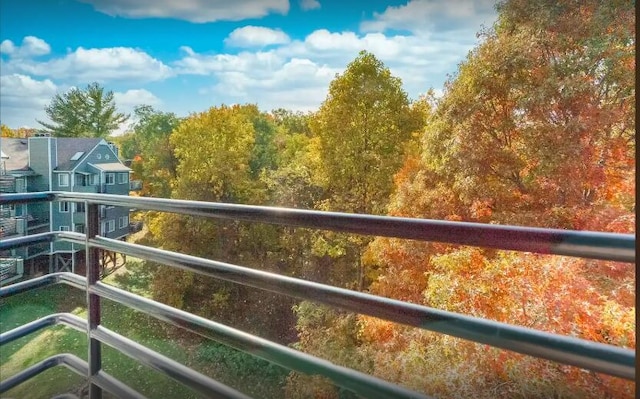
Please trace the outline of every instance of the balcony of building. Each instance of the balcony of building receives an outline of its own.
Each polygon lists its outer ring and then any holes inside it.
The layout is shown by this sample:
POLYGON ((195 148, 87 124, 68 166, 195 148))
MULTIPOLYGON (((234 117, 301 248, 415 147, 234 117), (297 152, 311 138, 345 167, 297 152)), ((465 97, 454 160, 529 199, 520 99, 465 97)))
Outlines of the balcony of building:
POLYGON ((5 285, 19 279, 23 277, 24 271, 24 266, 23 259, 19 258, 0 257, 0 285, 5 285))
POLYGON ((14 236, 21 236, 26 234, 27 230, 27 217, 4 217, 0 219, 0 239, 6 239, 10 238, 14 236))
POLYGON ((63 365, 87 378, 90 399, 101 398, 104 390, 119 398, 145 398, 141 394, 104 371, 101 348, 106 345, 192 389, 204 397, 247 398, 244 394, 113 331, 101 324, 101 298, 105 298, 206 338, 215 340, 293 371, 326 378, 355 397, 380 398, 427 398, 425 395, 362 372, 339 366, 328 361, 105 284, 101 280, 98 252, 108 250, 238 284, 314 302, 340 309, 477 343, 488 350, 492 347, 550 361, 559 365, 575 366, 587 373, 599 373, 635 381, 635 350, 526 328, 291 277, 99 236, 99 205, 123 206, 202 217, 228 219, 348 233, 447 243, 497 249, 569 256, 631 263, 635 263, 635 235, 546 229, 341 213, 110 195, 67 193, 32 193, 24 195, 7 195, 2 200, 7 203, 43 201, 84 201, 88 202, 86 234, 74 232, 51 232, 0 241, 0 252, 22 246, 62 241, 86 246, 86 277, 70 273, 55 273, 0 288, 0 299, 57 283, 87 291, 87 319, 68 313, 55 313, 0 334, 0 346, 52 325, 61 324, 87 334, 88 361, 64 353, 30 363, 26 369, 0 382, 0 394, 52 367, 63 365))
POLYGON ((129 190, 132 191, 141 191, 143 187, 143 184, 141 180, 131 180, 129 183, 129 190))

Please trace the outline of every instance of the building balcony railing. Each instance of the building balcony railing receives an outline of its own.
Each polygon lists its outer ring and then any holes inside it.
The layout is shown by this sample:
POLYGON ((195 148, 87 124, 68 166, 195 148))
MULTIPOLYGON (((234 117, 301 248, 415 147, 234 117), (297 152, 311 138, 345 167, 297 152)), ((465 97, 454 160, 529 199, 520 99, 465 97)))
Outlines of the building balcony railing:
POLYGON ((129 183, 130 188, 129 186, 130 191, 138 191, 142 190, 143 184, 141 180, 131 180, 129 183))
POLYGON ((73 188, 74 192, 87 193, 98 193, 99 191, 99 186, 95 185, 75 185, 73 188))
POLYGON ((60 283, 86 290, 88 303, 87 320, 68 313, 49 315, 0 335, 0 346, 53 324, 62 324, 86 333, 89 347, 87 362, 69 354, 61 354, 45 359, 21 372, 0 382, 0 394, 51 367, 64 365, 87 377, 90 399, 100 398, 103 390, 124 398, 144 398, 140 394, 102 370, 101 347, 105 344, 209 397, 246 398, 243 394, 120 335, 100 324, 101 315, 100 298, 106 298, 150 315, 158 319, 223 343, 291 370, 324 377, 363 398, 422 398, 426 396, 364 373, 335 365, 327 361, 114 287, 100 281, 97 251, 103 250, 113 251, 220 279, 399 323, 587 370, 635 381, 635 351, 614 346, 507 324, 290 277, 107 238, 99 236, 99 204, 130 207, 203 217, 229 219, 335 231, 511 250, 635 263, 635 236, 631 235, 546 229, 327 212, 113 195, 66 193, 30 193, 3 196, 2 201, 8 203, 44 201, 87 201, 87 234, 68 232, 51 232, 0 241, 0 251, 37 243, 64 241, 86 246, 87 277, 66 273, 56 273, 0 288, 0 299, 39 287, 60 283))
POLYGON ((0 175, 0 193, 16 193, 16 180, 14 176, 8 175, 0 175))
POLYGON ((11 217, 7 218, 0 218, 0 238, 7 238, 16 235, 22 235, 26 234, 27 228, 27 219, 24 217, 11 217))
POLYGON ((6 284, 14 280, 21 278, 24 272, 23 259, 15 258, 4 258, 0 257, 0 284, 6 284))
POLYGON ((4 194, 5 193, 21 193, 26 192, 25 180, 22 178, 17 178, 14 176, 5 174, 0 176, 0 193, 4 194))

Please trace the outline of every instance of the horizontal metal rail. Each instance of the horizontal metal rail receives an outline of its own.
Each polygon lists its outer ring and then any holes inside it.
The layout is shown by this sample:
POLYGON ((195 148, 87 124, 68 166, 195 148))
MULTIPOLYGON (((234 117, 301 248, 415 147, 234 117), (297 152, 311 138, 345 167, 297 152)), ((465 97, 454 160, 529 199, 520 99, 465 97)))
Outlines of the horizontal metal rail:
POLYGON ((208 397, 222 398, 227 399, 251 399, 244 394, 187 367, 169 358, 147 348, 108 329, 102 326, 99 326, 91 332, 91 336, 95 338, 143 364, 160 372, 170 377, 188 387, 208 397))
POLYGON ((9 285, 0 288, 0 299, 5 298, 34 289, 50 286, 50 285, 63 282, 75 288, 82 290, 86 290, 86 279, 83 277, 72 273, 64 272, 55 273, 49 274, 14 284, 9 285))
MULTIPOLYGON (((119 252, 220 279, 306 300, 311 300, 347 310, 453 336, 488 345, 628 379, 635 380, 635 351, 571 337, 558 335, 450 312, 230 264, 96 236, 67 232, 53 232, 0 241, 0 250, 37 243, 61 240, 87 246, 87 253, 99 249, 119 252)), ((635 262, 635 235, 560 230, 341 213, 256 206, 95 194, 49 192, 1 195, 0 204, 46 201, 84 201, 97 210, 97 204, 131 207, 213 218, 258 222, 352 233, 441 242, 490 248, 628 262, 635 262)), ((26 290, 61 282, 86 290, 89 297, 110 299, 168 322, 290 369, 328 377, 338 385, 365 397, 426 397, 357 371, 337 366, 329 362, 104 284, 67 273, 58 273, 0 289, 0 297, 10 296, 26 290)), ((224 397, 240 397, 240 393, 215 381, 192 379, 197 373, 99 325, 99 312, 96 325, 85 329, 93 343, 103 342, 195 389, 216 387, 213 392, 224 397), (219 385, 223 391, 215 391, 219 385)), ((41 319, 8 333, 14 335, 0 335, 0 344, 32 329, 50 325, 53 321, 41 319)), ((96 385, 91 394, 92 398, 100 397, 96 382, 104 373, 98 363, 91 363, 89 377, 96 385)), ((96 228, 97 213, 94 219, 88 218, 87 222, 96 228)), ((63 317, 57 316, 56 322, 70 322, 63 317)), ((95 353, 99 359, 99 343, 95 353)))
MULTIPOLYGON (((212 379, 192 370, 181 364, 141 345, 100 325, 91 335, 115 349, 156 370, 209 397, 214 397, 236 399, 248 399, 247 396, 212 379)), ((75 315, 68 313, 59 313, 46 316, 11 330, 0 335, 0 346, 4 345, 32 333, 53 325, 62 324, 83 332, 87 332, 87 321, 75 315)), ((46 362, 26 373, 23 373, 8 383, 8 389, 52 366, 46 362)), ((53 280, 49 279, 49 284, 53 284, 53 280)), ((0 393, 4 391, 0 387, 0 393)), ((118 396, 129 398, 130 396, 118 396)))
POLYGON ((311 375, 320 375, 328 378, 335 384, 368 398, 429 398, 423 394, 417 393, 363 373, 347 368, 256 336, 244 332, 204 318, 128 292, 106 284, 98 282, 91 290, 100 296, 150 315, 158 319, 237 349, 288 369, 311 375))
POLYGON ((635 379, 635 351, 610 345, 559 335, 436 309, 369 294, 225 263, 101 237, 89 241, 90 246, 118 252, 224 280, 258 288, 293 297, 311 300, 350 311, 449 335, 512 351, 629 379, 635 379))
MULTIPOLYGON (((4 393, 25 381, 51 368, 61 365, 63 365, 80 375, 86 376, 88 371, 88 366, 85 361, 72 354, 64 353, 55 355, 37 363, 15 375, 0 382, 0 394, 4 393)), ((97 385, 119 398, 136 399, 148 399, 139 393, 103 371, 101 371, 95 378, 97 385)))
MULTIPOLYGON (((289 369, 312 375, 321 375, 330 379, 337 385, 372 399, 381 398, 421 398, 428 399, 428 396, 403 388, 388 382, 354 370, 336 365, 330 362, 221 324, 99 282, 90 290, 95 294, 157 318, 173 325, 193 332, 289 369)), ((37 282, 28 285, 33 279, 20 284, 24 286, 19 290, 10 290, 10 287, 0 288, 0 298, 4 298, 36 288, 44 287, 59 282, 68 283, 73 282, 73 286, 85 290, 85 285, 76 283, 85 278, 64 272, 40 277, 37 282)), ((56 315, 51 315, 10 331, 0 336, 0 345, 4 344, 50 324, 56 315)), ((66 324, 70 318, 73 324, 78 318, 81 322, 78 328, 86 332, 87 321, 72 315, 62 313, 68 317, 58 317, 58 321, 66 324)), ((94 335, 102 341, 103 336, 94 335)), ((133 353, 132 357, 137 358, 138 353, 133 353)), ((113 343, 104 341, 109 345, 113 343)), ((121 346, 115 348, 121 350, 121 346)))
POLYGON ((56 240, 58 232, 46 232, 42 233, 16 237, 0 240, 0 250, 8 250, 30 245, 33 245, 43 243, 48 243, 56 240))
POLYGON ((15 340, 50 326, 62 324, 81 332, 86 333, 87 327, 86 319, 83 319, 71 313, 56 313, 41 318, 26 324, 22 325, 4 333, 0 334, 0 346, 7 344, 15 340))
POLYGON ((635 235, 538 228, 474 223, 329 212, 284 208, 143 197, 134 197, 105 194, 49 192, 41 193, 8 194, 0 197, 2 203, 18 203, 28 201, 80 201, 184 214, 205 217, 247 221, 352 233, 439 242, 499 249, 627 262, 635 262, 635 235))

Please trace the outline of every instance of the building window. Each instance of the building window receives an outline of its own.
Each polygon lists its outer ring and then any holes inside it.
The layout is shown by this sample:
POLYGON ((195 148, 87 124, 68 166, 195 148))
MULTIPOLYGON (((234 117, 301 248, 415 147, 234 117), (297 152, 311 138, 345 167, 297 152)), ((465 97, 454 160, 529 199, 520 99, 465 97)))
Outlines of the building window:
POLYGON ((127 173, 118 173, 118 184, 123 184, 128 183, 129 179, 129 174, 127 173))
POLYGON ((89 176, 90 180, 90 185, 95 186, 97 186, 99 183, 99 175, 97 174, 93 174, 89 176))
POLYGON ((60 227, 59 225, 59 231, 66 231, 66 232, 70 231, 69 226, 65 225, 61 225, 60 227))
POLYGON ((124 217, 119 217, 119 229, 121 229, 127 227, 129 223, 128 216, 122 216, 124 217))
POLYGON ((103 222, 101 223, 100 234, 101 236, 105 236, 106 232, 106 226, 105 222, 103 222))
POLYGON ((85 233, 84 224, 75 224, 74 227, 74 231, 80 233, 85 233))
POLYGON ((68 187, 69 185, 69 175, 66 173, 60 173, 59 175, 58 173, 58 178, 59 182, 58 182, 60 187, 68 187))
POLYGON ((86 211, 85 208, 85 203, 83 202, 75 202, 74 205, 74 210, 75 212, 79 212, 81 213, 86 211))
POLYGON ((106 173, 106 184, 109 185, 114 185, 115 183, 115 178, 114 173, 106 173))
POLYGON ((68 213, 69 211, 69 203, 67 202, 59 202, 59 212, 64 213, 68 213))
POLYGON ((112 232, 115 231, 115 220, 111 220, 107 221, 108 232, 112 232))

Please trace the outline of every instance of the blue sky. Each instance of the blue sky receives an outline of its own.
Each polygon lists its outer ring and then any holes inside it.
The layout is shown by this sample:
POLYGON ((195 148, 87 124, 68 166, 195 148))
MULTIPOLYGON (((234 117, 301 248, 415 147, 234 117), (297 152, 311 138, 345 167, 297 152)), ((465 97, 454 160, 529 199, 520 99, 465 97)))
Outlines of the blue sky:
POLYGON ((363 49, 373 52, 403 81, 405 91, 414 99, 432 87, 439 93, 448 74, 454 74, 458 64, 477 43, 476 34, 483 25, 490 26, 496 18, 493 0, 372 0, 368 1, 302 0, 1 0, 0 5, 0 121, 12 127, 38 127, 36 120, 46 118, 43 109, 55 94, 96 81, 115 93, 116 103, 121 111, 130 113, 135 105, 146 104, 183 116, 221 104, 254 103, 266 111, 281 107, 301 111, 315 111, 326 97, 329 83, 363 49))

